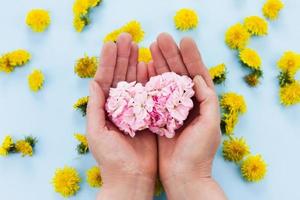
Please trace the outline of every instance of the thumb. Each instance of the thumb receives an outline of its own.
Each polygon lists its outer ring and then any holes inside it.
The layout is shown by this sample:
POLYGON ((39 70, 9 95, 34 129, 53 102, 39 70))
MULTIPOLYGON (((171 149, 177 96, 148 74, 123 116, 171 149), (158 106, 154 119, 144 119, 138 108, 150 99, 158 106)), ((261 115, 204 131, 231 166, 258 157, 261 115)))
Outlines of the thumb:
POLYGON ((87 107, 87 131, 88 135, 92 137, 99 133, 101 133, 104 131, 98 131, 101 130, 105 127, 106 122, 105 121, 105 108, 104 110, 105 102, 105 97, 104 93, 102 89, 97 82, 93 80, 90 84, 89 91, 90 92, 89 101, 87 107))
POLYGON ((194 84, 195 95, 197 100, 199 104, 200 114, 200 119, 204 119, 210 121, 218 121, 220 120, 219 109, 218 98, 215 91, 207 85, 202 76, 198 75, 196 75, 193 80, 194 84))

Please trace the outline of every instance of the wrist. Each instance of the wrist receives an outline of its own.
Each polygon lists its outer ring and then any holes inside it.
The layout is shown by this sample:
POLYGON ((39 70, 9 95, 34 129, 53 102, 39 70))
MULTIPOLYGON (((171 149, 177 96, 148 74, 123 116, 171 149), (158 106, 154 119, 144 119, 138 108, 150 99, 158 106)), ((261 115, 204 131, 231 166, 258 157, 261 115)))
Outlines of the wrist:
POLYGON ((165 186, 166 195, 169 200, 226 200, 226 197, 223 191, 215 180, 211 177, 205 177, 207 178, 201 177, 203 178, 180 179, 175 183, 170 183, 165 186))
MULTIPOLYGON (((201 162, 201 164, 195 165, 197 164, 182 165, 181 163, 177 163, 167 166, 173 166, 170 168, 160 167, 165 170, 160 170, 161 181, 167 195, 168 199, 172 200, 183 199, 191 199, 189 200, 198 199, 191 196, 194 192, 200 189, 196 187, 205 187, 206 183, 215 183, 211 176, 212 161, 208 161, 206 162, 201 162)), ((195 195, 198 196, 200 195, 195 195)))
POLYGON ((149 200, 153 198, 154 189, 155 185, 155 179, 150 178, 146 176, 137 175, 133 175, 131 176, 127 176, 119 177, 116 179, 112 179, 105 181, 105 179, 102 187, 97 197, 97 200, 108 200, 106 199, 113 200, 117 200, 121 199, 126 200, 149 200))
POLYGON ((207 167, 201 168, 198 167, 197 170, 193 168, 182 170, 172 170, 169 174, 169 176, 163 178, 162 181, 168 200, 226 200, 226 196, 218 184, 211 176, 211 165, 207 165, 207 167))
MULTIPOLYGON (((166 193, 168 197, 171 195, 169 194, 182 193, 187 193, 187 191, 186 191, 190 186, 191 185, 196 185, 206 180, 210 180, 213 178, 209 175, 205 176, 200 175, 196 173, 191 172, 185 173, 180 172, 178 173, 173 173, 171 174, 167 177, 162 178, 162 184, 166 193)), ((171 199, 173 199, 172 198, 168 198, 171 199)))
POLYGON ((206 162, 202 162, 202 164, 196 165, 182 165, 179 163, 172 164, 173 167, 171 168, 162 167, 162 169, 166 169, 160 171, 160 175, 161 179, 163 185, 166 186, 170 185, 170 186, 182 183, 193 182, 197 180, 208 179, 206 178, 211 178, 212 161, 208 161, 206 162))

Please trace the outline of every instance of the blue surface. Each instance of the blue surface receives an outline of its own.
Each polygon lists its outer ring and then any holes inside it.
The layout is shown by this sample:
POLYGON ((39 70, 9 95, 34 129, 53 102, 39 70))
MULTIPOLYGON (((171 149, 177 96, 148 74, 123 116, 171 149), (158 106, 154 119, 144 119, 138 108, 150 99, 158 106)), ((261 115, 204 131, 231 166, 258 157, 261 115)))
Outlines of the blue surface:
MULTIPOLYGON (((73 111, 72 104, 80 97, 88 94, 88 80, 81 79, 73 74, 74 61, 85 54, 98 56, 105 34, 133 19, 139 20, 147 33, 141 46, 148 46, 159 32, 166 31, 174 35, 177 40, 186 35, 192 36, 199 44, 206 64, 210 66, 223 62, 227 64, 229 71, 227 83, 217 88, 219 93, 226 91, 234 91, 244 95, 248 105, 248 111, 241 119, 235 130, 237 136, 245 136, 253 153, 261 153, 268 163, 268 175, 262 182, 254 184, 243 181, 236 166, 223 160, 220 151, 216 154, 213 173, 215 178, 221 185, 230 199, 259 200, 300 199, 299 185, 300 173, 300 162, 299 158, 300 146, 300 105, 285 108, 279 105, 276 62, 285 50, 292 50, 300 52, 300 34, 299 17, 300 0, 284 0, 286 5, 278 21, 270 23, 268 37, 252 38, 249 46, 258 51, 263 60, 264 79, 258 88, 251 89, 243 82, 242 77, 246 73, 239 64, 234 51, 229 50, 224 43, 224 33, 229 26, 250 15, 261 15, 261 8, 264 1, 242 0, 154 0, 150 1, 134 0, 104 0, 103 4, 92 12, 91 17, 92 22, 83 33, 76 33, 72 26, 72 1, 31 0, 25 1, 11 0, 7 1, 1 0, 0 15, 0 53, 20 48, 28 49, 32 54, 32 61, 25 67, 16 69, 12 74, 0 74, 0 138, 9 133, 17 139, 29 134, 37 136, 39 141, 36 147, 36 154, 31 158, 22 158, 18 155, 12 155, 6 158, 0 158, 0 200, 17 200, 22 199, 35 200, 42 199, 46 200, 63 199, 54 192, 50 182, 56 168, 67 165, 76 167, 83 178, 86 170, 95 164, 91 155, 77 156, 75 149, 77 143, 73 138, 73 132, 85 132, 85 121, 78 112, 73 111), (32 33, 24 23, 26 14, 31 8, 44 8, 50 10, 52 21, 50 27, 44 34, 32 33), (193 8, 199 13, 200 25, 198 29, 184 33, 175 30, 172 19, 175 11, 183 7, 193 8), (35 68, 43 69, 46 79, 44 89, 36 94, 29 91, 27 84, 27 75, 35 68)), ((91 189, 84 180, 80 191, 73 199, 79 200, 94 199, 97 189, 91 189)))

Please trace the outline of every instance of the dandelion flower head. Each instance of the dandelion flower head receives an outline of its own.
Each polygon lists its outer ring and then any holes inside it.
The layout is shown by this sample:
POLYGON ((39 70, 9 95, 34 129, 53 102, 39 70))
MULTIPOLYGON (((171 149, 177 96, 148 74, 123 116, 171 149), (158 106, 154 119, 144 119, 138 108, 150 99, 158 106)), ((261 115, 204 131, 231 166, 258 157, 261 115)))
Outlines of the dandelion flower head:
POLYGON ((262 62, 260 57, 258 53, 254 50, 249 48, 244 48, 246 49, 241 50, 239 54, 240 59, 242 62, 242 63, 246 65, 250 68, 255 70, 259 70, 261 66, 261 62, 262 62))
POLYGON ((75 168, 69 167, 65 166, 67 167, 65 167, 61 169, 57 169, 53 178, 52 181, 53 186, 56 192, 60 193, 63 197, 69 197, 75 195, 80 188, 79 183, 80 183, 81 179, 78 173, 75 168))
POLYGON ((226 32, 225 37, 225 41, 228 46, 232 49, 243 49, 248 43, 250 36, 249 32, 247 30, 242 24, 238 23, 230 27, 226 32))
POLYGON ((292 51, 286 51, 282 56, 277 63, 277 65, 281 71, 285 72, 289 72, 291 75, 295 75, 300 68, 300 54, 297 53, 292 51))
POLYGON ((285 86, 280 88, 279 93, 281 104, 286 105, 284 106, 289 106, 294 105, 300 103, 300 82, 298 81, 294 81, 293 83, 285 85, 285 86))
POLYGON ((101 187, 103 183, 102 181, 101 174, 99 167, 95 166, 91 168, 86 172, 86 175, 88 184, 92 187, 101 187))
POLYGON ((242 175, 245 179, 246 180, 250 182, 256 182, 261 180, 265 177, 267 170, 267 165, 266 163, 261 156, 262 155, 250 155, 244 160, 243 161, 241 165, 241 171, 242 175))
POLYGON ((47 29, 50 24, 51 20, 50 17, 49 12, 43 9, 32 9, 27 15, 26 19, 26 23, 33 31, 38 32, 43 32, 47 29))
POLYGON ((195 28, 198 26, 198 16, 196 12, 194 10, 186 8, 183 8, 177 11, 175 16, 174 17, 174 21, 175 25, 178 30, 184 31, 195 28))
POLYGON ((222 108, 229 111, 229 112, 233 112, 244 113, 247 111, 247 106, 243 96, 233 92, 229 92, 224 94, 223 94, 220 101, 220 104, 222 108))
POLYGON ((248 31, 249 31, 251 35, 263 36, 268 34, 268 24, 266 20, 258 16, 249 16, 251 17, 246 17, 244 21, 244 25, 248 31))
POLYGON ((37 92, 38 91, 43 87, 44 81, 44 75, 41 70, 40 70, 34 69, 36 70, 33 70, 31 74, 28 77, 28 83, 29 87, 33 92, 37 92))
POLYGON ((74 68, 74 72, 81 78, 90 78, 94 77, 95 74, 98 66, 98 61, 96 57, 94 56, 92 57, 86 56, 77 60, 74 68))
POLYGON ((233 137, 235 136, 230 136, 229 139, 224 140, 223 145, 223 157, 227 160, 237 162, 241 161, 244 157, 250 153, 249 147, 247 144, 245 139, 241 137, 242 138, 233 137))
POLYGON ((226 77, 226 67, 224 63, 220 64, 210 68, 209 71, 209 73, 211 77, 215 84, 219 84, 225 81, 226 77))
POLYGON ((79 110, 81 111, 83 116, 87 115, 86 114, 86 111, 89 98, 88 96, 84 96, 86 97, 79 98, 75 103, 73 106, 73 107, 75 110, 79 110))
POLYGON ((263 6, 262 10, 265 17, 271 20, 273 20, 277 19, 279 14, 281 10, 284 6, 283 2, 280 0, 266 0, 265 4, 263 6))
POLYGON ((152 56, 149 48, 141 47, 140 49, 139 47, 139 52, 138 61, 141 62, 148 63, 152 60, 152 56))

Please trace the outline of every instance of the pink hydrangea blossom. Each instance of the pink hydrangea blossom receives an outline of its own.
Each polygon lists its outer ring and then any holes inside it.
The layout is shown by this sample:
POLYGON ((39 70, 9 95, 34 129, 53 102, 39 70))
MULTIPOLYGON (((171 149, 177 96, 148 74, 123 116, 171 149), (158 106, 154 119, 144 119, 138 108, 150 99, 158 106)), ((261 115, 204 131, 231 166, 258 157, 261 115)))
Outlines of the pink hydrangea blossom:
POLYGON ((194 93, 192 80, 186 76, 180 76, 173 72, 168 72, 154 77, 151 77, 144 87, 139 83, 133 82, 129 83, 125 82, 119 82, 116 88, 111 88, 109 94, 106 104, 106 110, 113 123, 121 130, 133 137, 134 137, 136 132, 142 130, 149 128, 149 130, 161 136, 165 136, 171 138, 175 135, 175 131, 182 126, 184 121, 187 117, 191 108, 193 107, 193 102, 191 98, 193 97, 194 93))

